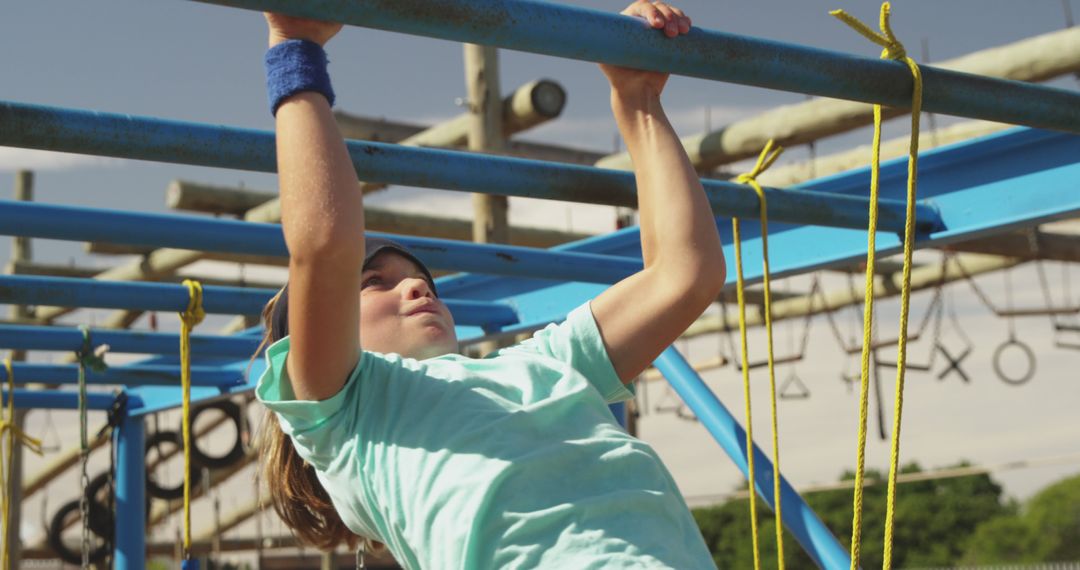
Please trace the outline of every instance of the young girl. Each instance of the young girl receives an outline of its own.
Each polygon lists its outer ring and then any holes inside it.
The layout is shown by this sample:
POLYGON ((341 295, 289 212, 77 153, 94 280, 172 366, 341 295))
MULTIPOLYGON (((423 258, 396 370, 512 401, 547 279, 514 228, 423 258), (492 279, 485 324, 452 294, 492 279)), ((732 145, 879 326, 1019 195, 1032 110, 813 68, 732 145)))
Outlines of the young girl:
MULTIPOLYGON (((322 548, 363 540, 384 543, 399 563, 409 569, 474 568, 711 568, 715 566, 692 517, 673 480, 652 448, 623 431, 605 405, 633 397, 632 381, 716 298, 724 282, 725 264, 714 219, 697 176, 658 102, 667 75, 601 65, 610 83, 612 111, 634 161, 639 198, 643 268, 526 341, 477 360, 458 355, 454 323, 423 263, 393 242, 363 240, 364 218, 357 177, 331 114, 332 95, 321 48, 342 26, 268 14, 271 49, 266 58, 271 105, 276 114, 277 150, 284 232, 290 253, 289 286, 266 307, 268 366, 255 392, 270 411, 263 433, 264 470, 276 511, 301 540, 322 548)), ((690 19, 670 5, 638 0, 622 13, 642 18, 672 41, 689 31, 690 19)))

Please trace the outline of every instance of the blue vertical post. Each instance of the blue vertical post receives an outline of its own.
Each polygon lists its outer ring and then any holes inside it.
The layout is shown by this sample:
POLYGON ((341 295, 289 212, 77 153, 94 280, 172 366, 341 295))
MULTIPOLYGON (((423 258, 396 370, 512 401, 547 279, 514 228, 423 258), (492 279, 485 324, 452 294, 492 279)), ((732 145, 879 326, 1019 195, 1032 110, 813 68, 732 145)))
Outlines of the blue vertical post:
POLYGON ((120 423, 117 442, 116 497, 114 570, 143 570, 146 566, 146 538, 144 438, 145 437, 142 417, 128 415, 120 423))
MULTIPOLYGON (((746 432, 705 384, 697 373, 674 347, 668 347, 654 363, 686 404, 713 436, 744 475, 748 473, 746 455, 746 432)), ((819 567, 828 569, 845 570, 850 568, 850 556, 820 519, 790 485, 785 478, 781 477, 781 499, 783 503, 783 523, 819 567)), ((756 486, 759 495, 774 509, 772 464, 755 444, 754 451, 756 486)))

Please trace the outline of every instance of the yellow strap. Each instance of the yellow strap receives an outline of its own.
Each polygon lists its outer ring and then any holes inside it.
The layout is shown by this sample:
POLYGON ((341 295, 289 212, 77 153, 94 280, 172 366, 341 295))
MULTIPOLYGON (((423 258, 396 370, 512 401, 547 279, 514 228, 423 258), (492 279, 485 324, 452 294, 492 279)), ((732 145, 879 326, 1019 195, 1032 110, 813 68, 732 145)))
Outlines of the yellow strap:
POLYGON ((179 314, 182 323, 180 343, 182 398, 182 427, 184 454, 184 487, 183 497, 184 527, 183 550, 185 559, 190 556, 191 536, 191 519, 190 515, 191 491, 191 452, 190 415, 191 360, 190 337, 192 330, 206 317, 202 304, 202 285, 196 280, 184 280, 183 284, 189 289, 190 300, 186 311, 179 314))
MULTIPOLYGON (((773 453, 774 509, 777 548, 778 567, 783 570, 784 566, 780 473, 776 387, 774 361, 771 304, 766 194, 755 178, 772 165, 784 149, 774 145, 774 141, 770 139, 760 154, 756 164, 751 171, 736 177, 737 182, 750 185, 758 195, 762 248, 765 325, 767 333, 767 357, 771 396, 773 453)), ((732 222, 737 272, 737 293, 741 342, 741 359, 745 401, 748 473, 750 494, 750 513, 755 570, 760 569, 760 559, 756 513, 755 470, 754 466, 751 406, 744 285, 741 245, 740 226, 738 218, 733 218, 732 222)))
MULTIPOLYGON (((6 405, 0 407, 0 442, 6 441, 6 447, 3 462, 0 462, 0 484, 4 488, 0 492, 0 520, 2 520, 2 529, 8 529, 12 500, 10 493, 9 478, 13 469, 14 451, 16 445, 20 443, 38 455, 42 455, 42 445, 41 441, 26 434, 15 422, 14 390, 15 386, 13 368, 11 358, 7 357, 4 361, 7 383, 7 400, 6 405)), ((10 568, 8 541, 4 540, 0 552, 0 568, 10 568)))
MULTIPOLYGON (((883 569, 891 569, 894 512, 904 385, 910 292, 910 276, 914 235, 918 142, 923 86, 920 69, 893 34, 889 22, 891 5, 886 1, 882 6, 880 16, 881 34, 876 33, 853 17, 840 10, 829 12, 856 30, 860 34, 883 47, 882 58, 904 61, 912 73, 913 81, 911 133, 908 166, 906 222, 904 241, 904 262, 902 274, 900 325, 897 362, 897 374, 886 510, 883 569)), ((862 497, 867 425, 867 409, 874 281, 875 240, 880 167, 881 105, 874 105, 874 131, 871 171, 871 198, 868 244, 860 400, 860 412, 851 551, 851 569, 858 568, 861 535, 862 497)))

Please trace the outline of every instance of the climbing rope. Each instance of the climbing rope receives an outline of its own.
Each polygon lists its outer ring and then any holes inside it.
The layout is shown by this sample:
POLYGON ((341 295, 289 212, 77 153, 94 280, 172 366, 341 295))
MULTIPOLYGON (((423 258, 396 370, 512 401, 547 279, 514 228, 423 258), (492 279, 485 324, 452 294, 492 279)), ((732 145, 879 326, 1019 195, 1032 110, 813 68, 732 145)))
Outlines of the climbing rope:
MULTIPOLYGON (((764 310, 767 335, 767 357, 771 396, 773 453, 774 504, 778 565, 781 570, 784 566, 782 535, 783 531, 781 506, 777 410, 777 394, 774 363, 769 264, 767 236, 767 205, 765 192, 755 178, 774 163, 783 150, 770 139, 762 151, 753 169, 737 177, 736 182, 750 185, 758 195, 762 245, 764 310)), ((755 570, 761 569, 757 527, 755 481, 749 373, 745 297, 739 218, 732 218, 733 240, 736 257, 737 279, 737 292, 741 346, 742 372, 745 398, 747 455, 750 496, 750 512, 755 570)))
POLYGON ((183 529, 182 568, 194 570, 198 568, 197 560, 191 559, 191 446, 190 411, 191 363, 190 336, 192 331, 206 316, 202 304, 202 287, 198 281, 184 280, 183 284, 189 289, 189 303, 186 310, 179 314, 181 321, 180 349, 182 396, 182 425, 184 456, 183 517, 184 521, 183 529))
MULTIPOLYGON (((3 462, 0 462, 0 484, 3 488, 0 492, 1 503, 0 508, 0 517, 3 529, 8 529, 12 500, 9 482, 13 467, 15 445, 21 443, 37 455, 42 455, 42 446, 41 441, 26 434, 16 423, 14 402, 15 394, 15 387, 12 361, 9 357, 4 360, 7 382, 7 399, 6 406, 0 406, 0 442, 6 441, 6 448, 3 462)), ((3 545, 0 551, 0 568, 10 568, 9 553, 10 548, 7 540, 3 540, 3 545)))
POLYGON ((80 329, 83 338, 81 348, 75 353, 78 366, 78 404, 80 435, 80 452, 81 486, 83 490, 79 500, 79 511, 82 524, 81 545, 81 552, 82 568, 89 568, 90 560, 90 517, 89 508, 90 494, 87 489, 91 486, 87 470, 91 448, 88 436, 86 369, 99 373, 104 372, 107 368, 102 356, 93 349, 89 328, 81 325, 80 329))
MULTIPOLYGON (((903 61, 912 73, 913 85, 911 112, 911 129, 908 164, 906 221, 905 225, 900 317, 900 331, 898 339, 897 375, 886 511, 883 568, 887 570, 891 568, 891 559, 896 479, 898 467, 900 432, 906 359, 907 330, 910 295, 910 278, 914 232, 918 143, 923 87, 920 69, 891 31, 889 20, 891 8, 889 2, 883 2, 880 14, 880 35, 841 9, 829 12, 871 41, 883 47, 881 58, 903 61)), ((868 230, 868 243, 860 404, 860 412, 851 553, 851 569, 858 568, 861 536, 862 498, 866 440, 868 377, 872 322, 875 248, 875 239, 878 211, 877 207, 880 175, 881 105, 873 106, 874 128, 871 171, 870 206, 868 230)))

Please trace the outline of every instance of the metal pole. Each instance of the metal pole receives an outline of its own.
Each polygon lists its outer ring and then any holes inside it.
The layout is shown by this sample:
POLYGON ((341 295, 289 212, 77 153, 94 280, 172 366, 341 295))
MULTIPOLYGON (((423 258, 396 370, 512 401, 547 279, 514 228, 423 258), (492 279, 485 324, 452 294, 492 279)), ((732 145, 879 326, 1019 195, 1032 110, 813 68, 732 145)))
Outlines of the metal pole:
MULTIPOLYGON (((0 324, 0 348, 73 352, 81 349, 83 338, 81 331, 71 328, 0 324)), ((92 342, 95 346, 108 345, 110 353, 121 353, 179 355, 179 335, 169 333, 135 332, 116 330, 95 330, 90 331, 92 342)), ((190 335, 192 352, 202 357, 228 357, 241 358, 250 357, 259 345, 260 339, 252 336, 190 335)))
MULTIPOLYGON (((746 433, 730 413, 709 389, 689 364, 674 347, 668 347, 655 362, 655 367, 662 372, 682 399, 708 430, 739 469, 747 476, 746 433)), ((819 567, 829 569, 845 570, 850 568, 850 556, 820 519, 782 476, 781 499, 783 503, 783 523, 819 567)), ((770 507, 774 509, 772 464, 756 445, 753 450, 756 476, 755 487, 759 495, 770 507)))
MULTIPOLYGON (((280 225, 207 218, 202 216, 139 213, 71 206, 28 204, 0 201, 0 234, 21 235, 66 240, 96 240, 182 248, 186 250, 229 251, 262 255, 288 256, 280 225), (65 224, 56 224, 57 219, 65 219, 65 224)), ((633 258, 577 252, 559 252, 500 244, 478 244, 468 242, 367 232, 366 236, 392 238, 409 248, 431 268, 479 273, 582 282, 613 283, 641 269, 641 260, 633 258)), ((200 252, 180 252, 196 255, 200 252)))
MULTIPOLYGON (((276 172, 274 136, 272 132, 127 115, 67 109, 0 101, 0 145, 134 159, 269 172, 276 172)), ((414 148, 363 141, 346 141, 355 168, 365 180, 439 189, 632 207, 636 206, 636 188, 633 174, 629 172, 438 149, 414 148)), ((797 190, 766 189, 770 220, 800 224, 865 229, 869 202, 866 198, 797 190)), ((714 214, 755 219, 760 205, 756 193, 745 185, 715 180, 702 181, 714 214)), ((898 233, 903 232, 906 209, 902 200, 886 199, 879 200, 879 231, 898 233)), ((919 203, 916 216, 920 230, 931 231, 940 227, 940 216, 930 205, 919 203)), ((1069 95, 1073 98, 1059 104, 1080 107, 1080 95, 1069 95)), ((211 244, 206 250, 222 249, 211 244)))
MULTIPOLYGON (((671 73, 780 90, 908 108, 912 89, 911 73, 902 62, 853 56, 814 48, 696 28, 673 42, 637 19, 600 11, 531 0, 351 0, 208 0, 213 3, 261 11, 270 11, 453 41, 475 43, 554 56, 671 73)), ((924 111, 1080 133, 1080 94, 1066 90, 971 75, 924 65, 924 111)), ((842 24, 828 22, 841 33, 842 24)))
MULTIPOLYGON (((35 276, 0 276, 0 303, 15 303, 100 308, 123 308, 178 312, 185 310, 189 301, 189 292, 185 286, 173 284, 151 283, 107 282, 94 280, 35 276)), ((209 314, 257 314, 276 291, 212 286, 204 286, 203 309, 209 314)), ((504 326, 518 321, 515 309, 507 303, 446 299, 445 303, 454 315, 457 324, 490 327, 504 326)))
MULTIPOLYGON (((39 408, 62 409, 68 409, 73 410, 78 409, 78 396, 77 392, 36 389, 18 389, 14 390, 17 409, 35 409, 39 408)), ((92 410, 110 410, 115 400, 115 395, 97 392, 88 394, 88 408, 92 410)), ((7 389, 0 392, 0 399, 5 404, 8 396, 7 389)))
MULTIPOLYGON (((104 372, 86 371, 86 380, 89 385, 166 386, 177 387, 180 383, 180 367, 176 365, 134 364, 112 367, 104 372)), ((67 365, 13 363, 13 370, 16 382, 20 384, 35 382, 70 385, 78 383, 78 365, 67 365)), ((243 385, 245 381, 243 370, 218 366, 192 366, 192 386, 200 386, 225 388, 243 385)), ((0 367, 0 381, 7 382, 6 370, 0 367)))
POLYGON ((126 416, 120 424, 117 439, 117 448, 115 538, 114 570, 143 570, 146 566, 145 561, 146 539, 144 429, 141 417, 126 416))

